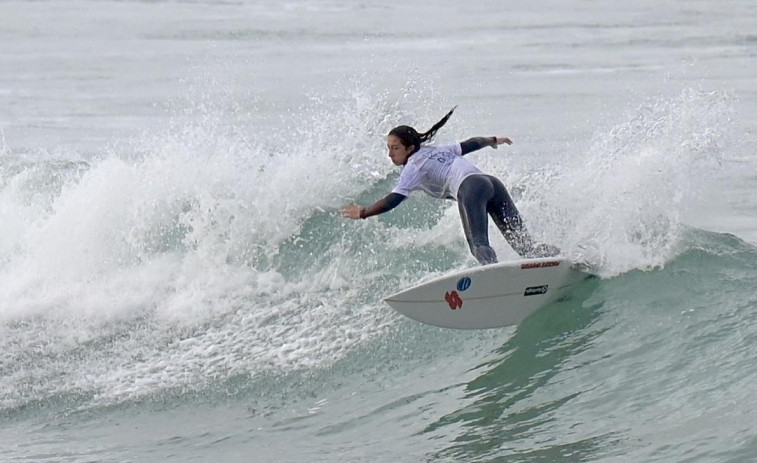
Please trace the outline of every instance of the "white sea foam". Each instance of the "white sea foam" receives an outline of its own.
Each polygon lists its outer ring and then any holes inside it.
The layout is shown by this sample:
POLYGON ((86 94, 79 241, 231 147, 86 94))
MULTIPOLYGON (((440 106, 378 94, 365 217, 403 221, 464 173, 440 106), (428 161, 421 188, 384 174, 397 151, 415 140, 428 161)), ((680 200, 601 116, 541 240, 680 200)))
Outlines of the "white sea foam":
POLYGON ((44 376, 61 369, 72 371, 26 392, 5 382, 7 406, 27 396, 43 397, 61 390, 95 391, 105 401, 176 387, 200 387, 206 377, 220 380, 238 374, 254 375, 269 369, 288 370, 327 364, 384 330, 391 314, 370 309, 379 296, 363 292, 374 273, 361 274, 361 255, 349 253, 350 242, 359 241, 334 211, 392 168, 383 155, 383 135, 392 119, 386 112, 401 111, 402 100, 376 99, 356 90, 351 98, 342 98, 341 107, 314 99, 286 125, 292 129, 264 137, 235 118, 228 118, 229 111, 202 100, 167 129, 149 132, 128 151, 104 155, 39 198, 36 183, 26 177, 40 174, 34 169, 9 173, 0 193, 5 220, 0 272, 0 318, 3 322, 5 358, 9 364, 23 364, 27 355, 46 352, 35 371, 44 376), (321 260, 313 269, 287 270, 287 276, 276 266, 284 245, 297 237, 303 224, 318 214, 338 227, 342 243, 305 243, 321 260), (71 359, 72 353, 89 344, 105 343, 101 350, 88 350, 84 361, 71 359), (34 347, 41 338, 53 351, 34 347))
MULTIPOLYGON (((14 375, 4 378, 5 406, 66 391, 89 391, 101 404, 175 388, 198 389, 234 376, 324 366, 385 331, 396 315, 375 307, 387 284, 406 284, 435 270, 426 266, 423 274, 414 273, 406 253, 444 249, 455 259, 450 266, 475 265, 464 244, 456 205, 439 203, 441 215, 429 225, 419 225, 409 211, 410 225, 381 220, 350 222, 339 218, 335 208, 368 190, 395 169, 384 155, 384 133, 399 120, 416 119, 407 109, 420 103, 412 82, 399 100, 358 90, 337 100, 316 96, 274 132, 256 133, 244 108, 202 95, 167 128, 148 132, 127 150, 111 152, 87 163, 71 160, 6 171, 0 195, 3 217, 0 317, 3 321, 4 363, 28 366, 30 376, 14 375), (315 227, 314 235, 303 234, 303 227, 315 227), (32 381, 33 376, 50 378, 45 383, 32 381), (30 389, 13 387, 21 381, 30 389)), ((716 161, 726 138, 729 95, 686 91, 676 98, 649 101, 612 129, 598 132, 585 151, 576 151, 555 171, 512 164, 508 157, 478 159, 483 168, 502 177, 514 193, 531 230, 538 239, 559 244, 569 255, 599 263, 603 276, 662 265, 676 253, 680 216, 702 171, 716 161)), ((489 235, 502 260, 516 256, 493 226, 489 235)), ((453 122, 444 135, 453 138, 460 131, 453 122)), ((434 207, 418 201, 417 207, 434 207)))
POLYGON ((685 89, 677 97, 650 99, 631 111, 626 120, 618 123, 608 130, 598 131, 585 149, 578 149, 566 155, 567 159, 556 168, 527 174, 517 180, 524 186, 522 210, 541 239, 557 242, 568 255, 580 260, 586 260, 599 267, 602 275, 613 276, 634 269, 646 269, 662 266, 680 251, 680 232, 684 214, 701 204, 698 192, 713 181, 712 173, 717 170, 726 153, 732 131, 733 98, 727 93, 685 89))

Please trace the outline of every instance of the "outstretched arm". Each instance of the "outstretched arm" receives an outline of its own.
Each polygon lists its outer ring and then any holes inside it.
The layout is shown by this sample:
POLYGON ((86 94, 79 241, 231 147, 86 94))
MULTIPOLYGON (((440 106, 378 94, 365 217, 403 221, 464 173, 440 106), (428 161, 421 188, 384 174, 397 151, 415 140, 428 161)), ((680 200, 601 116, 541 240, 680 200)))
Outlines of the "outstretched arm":
POLYGON ((341 208, 342 216, 353 219, 363 219, 390 211, 401 203, 407 197, 398 193, 390 193, 390 194, 379 200, 367 208, 353 204, 344 206, 341 208))
POLYGON ((488 146, 496 149, 498 145, 503 144, 511 145, 512 141, 507 137, 474 137, 460 143, 463 156, 464 155, 488 146))

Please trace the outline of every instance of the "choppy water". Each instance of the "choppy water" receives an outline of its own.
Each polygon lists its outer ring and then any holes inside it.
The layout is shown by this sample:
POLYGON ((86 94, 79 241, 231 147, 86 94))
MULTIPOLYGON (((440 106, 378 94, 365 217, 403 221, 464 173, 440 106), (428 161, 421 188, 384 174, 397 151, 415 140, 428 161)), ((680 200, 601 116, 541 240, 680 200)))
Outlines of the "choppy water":
MULTIPOLYGON (((640 2, 624 6, 586 1, 460 5, 456 2, 342 2, 1 2, 0 7, 0 445, 0 461, 757 461, 755 342, 757 338, 757 122, 757 6, 749 1, 640 2), (464 243, 455 205, 418 196, 383 217, 358 222, 340 219, 337 206, 354 200, 365 205, 389 191, 398 173, 385 155, 383 134, 401 122, 425 128, 457 103, 460 108, 438 137, 441 143, 497 133, 515 139, 513 147, 472 154, 475 163, 506 181, 533 234, 599 266, 601 279, 588 281, 569 298, 544 309, 514 328, 474 332, 437 329, 404 319, 381 302, 382 297, 423 277, 475 264, 464 243)), ((515 255, 492 230, 493 244, 503 258, 515 255)))

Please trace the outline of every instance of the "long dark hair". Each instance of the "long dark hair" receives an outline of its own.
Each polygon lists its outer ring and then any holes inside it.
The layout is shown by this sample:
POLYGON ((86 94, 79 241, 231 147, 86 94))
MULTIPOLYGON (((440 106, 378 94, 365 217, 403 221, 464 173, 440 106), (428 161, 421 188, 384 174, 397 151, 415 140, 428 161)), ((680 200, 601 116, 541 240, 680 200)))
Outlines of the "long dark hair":
POLYGON ((437 131, 445 125, 457 107, 456 105, 441 119, 436 123, 427 131, 421 134, 413 127, 403 125, 393 128, 388 135, 396 136, 406 148, 414 145, 414 151, 410 154, 414 153, 420 149, 422 143, 428 142, 435 136, 437 131))

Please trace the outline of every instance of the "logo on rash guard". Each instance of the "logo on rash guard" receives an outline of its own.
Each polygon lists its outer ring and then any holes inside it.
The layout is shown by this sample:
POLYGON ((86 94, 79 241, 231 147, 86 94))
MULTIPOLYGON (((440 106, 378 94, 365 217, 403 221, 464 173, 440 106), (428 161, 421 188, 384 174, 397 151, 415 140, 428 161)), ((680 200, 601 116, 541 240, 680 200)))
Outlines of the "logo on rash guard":
POLYGON ((428 155, 428 159, 432 160, 436 160, 438 162, 442 164, 450 164, 454 161, 457 156, 455 154, 447 152, 434 152, 428 155))
POLYGON ((448 304, 452 310, 455 310, 461 308, 463 304, 463 300, 462 300, 457 292, 453 290, 452 292, 445 292, 445 299, 448 304))

